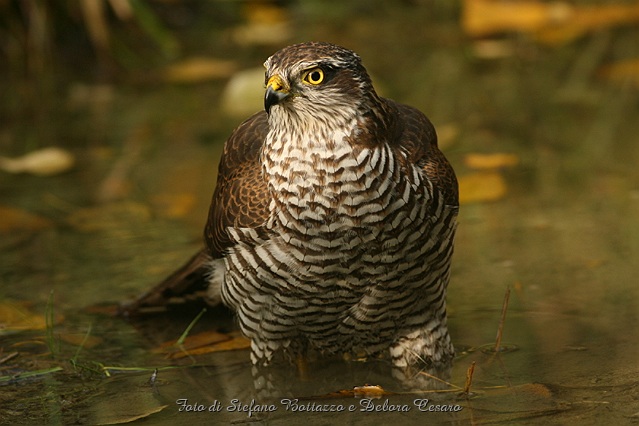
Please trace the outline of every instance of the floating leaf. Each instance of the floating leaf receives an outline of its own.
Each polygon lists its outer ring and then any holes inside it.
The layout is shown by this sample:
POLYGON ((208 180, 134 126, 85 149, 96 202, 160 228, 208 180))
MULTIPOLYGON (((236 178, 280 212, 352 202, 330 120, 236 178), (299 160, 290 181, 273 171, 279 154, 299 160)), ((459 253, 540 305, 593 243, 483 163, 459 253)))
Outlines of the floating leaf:
POLYGON ((467 203, 493 201, 503 198, 507 191, 506 183, 502 175, 496 172, 479 172, 459 177, 459 197, 461 203, 467 203))
POLYGON ((316 395, 304 399, 322 399, 345 398, 351 398, 355 397, 360 398, 379 398, 383 396, 388 396, 393 395, 396 393, 385 391, 380 385, 364 385, 362 386, 356 386, 351 389, 345 389, 321 395, 316 395))
POLYGON ((508 153, 496 153, 488 154, 473 153, 465 155, 464 162, 466 166, 473 169, 484 170, 499 169, 499 168, 516 166, 519 162, 519 158, 516 154, 508 153))
POLYGON ((0 216, 3 220, 0 220, 0 233, 4 234, 19 230, 35 231, 50 227, 54 224, 51 221, 41 216, 19 209, 4 206, 0 206, 0 216))
POLYGON ((388 394, 381 386, 377 385, 365 385, 363 386, 357 386, 353 388, 354 396, 361 397, 378 398, 388 394))
MULTIPOLYGON (((232 336, 214 331, 207 331, 196 334, 188 335, 183 341, 181 347, 188 350, 213 344, 231 339, 232 336)), ((179 339, 175 339, 161 344, 157 351, 163 352, 176 347, 179 339)))
POLYGON ((201 57, 193 57, 173 64, 164 69, 161 74, 163 80, 175 83, 196 83, 215 79, 226 78, 230 76, 235 70, 236 66, 233 61, 201 57))
POLYGON ((59 148, 51 147, 33 151, 23 156, 15 158, 0 157, 0 169, 10 173, 28 173, 40 176, 47 176, 59 174, 68 171, 74 166, 75 160, 74 156, 68 152, 59 148))
POLYGON ((103 339, 100 337, 88 335, 85 333, 61 333, 57 336, 63 341, 72 345, 88 349, 92 348, 103 342, 103 339))
POLYGON ((159 213, 164 217, 174 219, 186 217, 191 212, 192 212, 196 204, 196 198, 194 194, 190 193, 183 193, 171 194, 168 193, 164 194, 160 194, 153 197, 152 201, 159 209, 159 213))
POLYGON ((639 22, 639 3, 635 2, 634 4, 617 4, 582 6, 569 6, 566 2, 564 5, 565 11, 561 22, 550 22, 536 33, 535 36, 539 41, 553 45, 562 44, 569 42, 590 32, 621 25, 639 22))
POLYGON ((464 0, 463 7, 462 26, 465 32, 473 37, 479 37, 511 31, 531 33, 540 41, 549 44, 560 44, 568 42, 589 32, 622 24, 628 24, 639 21, 639 3, 629 4, 585 6, 575 6, 566 1, 542 2, 538 1, 464 0))
POLYGON ((200 355, 208 353, 217 352, 240 349, 245 349, 250 347, 250 341, 237 333, 225 334, 214 331, 209 331, 187 336, 183 341, 181 346, 177 346, 178 339, 163 343, 160 347, 154 350, 154 352, 165 353, 169 359, 179 359, 189 356, 200 355))
MULTIPOLYGON (((5 301, 0 303, 0 335, 7 332, 29 330, 41 330, 47 327, 45 315, 32 312, 30 308, 30 304, 25 302, 11 302, 5 301)), ((63 320, 62 316, 56 316, 56 322, 63 320)))
POLYGON ((463 7, 462 26, 465 32, 471 36, 478 37, 509 31, 531 32, 539 30, 548 24, 564 22, 570 15, 571 6, 563 2, 555 2, 547 3, 536 1, 511 1, 507 2, 491 0, 464 0, 463 7))
POLYGON ((232 37, 238 43, 244 45, 278 45, 283 43, 290 39, 293 33, 291 25, 291 21, 287 10, 281 7, 269 4, 268 2, 251 2, 243 9, 247 19, 246 24, 239 26, 232 31, 232 37))
POLYGON ((630 60, 620 61, 602 68, 600 72, 600 76, 609 81, 622 84, 628 82, 639 88, 639 59, 634 59, 630 60))

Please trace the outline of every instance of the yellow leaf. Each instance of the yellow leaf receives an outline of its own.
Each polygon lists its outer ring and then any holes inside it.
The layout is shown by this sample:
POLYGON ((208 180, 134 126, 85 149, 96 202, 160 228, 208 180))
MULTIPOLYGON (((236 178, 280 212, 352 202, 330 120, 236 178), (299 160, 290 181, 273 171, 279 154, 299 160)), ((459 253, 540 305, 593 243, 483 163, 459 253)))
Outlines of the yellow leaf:
POLYGON ((173 219, 182 218, 188 215, 193 209, 196 203, 196 197, 190 193, 183 193, 171 194, 168 193, 164 194, 159 194, 153 197, 152 201, 160 209, 159 213, 164 217, 173 219))
POLYGON ((177 83, 195 83, 214 79, 227 78, 235 71, 236 65, 232 61, 200 57, 195 57, 170 65, 162 71, 162 76, 165 81, 177 83))
POLYGON ((75 157, 69 152, 59 148, 53 147, 49 147, 33 151, 20 157, 14 158, 0 157, 0 169, 10 173, 28 173, 39 176, 49 176, 63 173, 73 168, 75 161, 75 157))
MULTIPOLYGON (((185 349, 192 349, 205 346, 224 341, 229 340, 233 337, 229 335, 213 331, 204 332, 187 336, 182 343, 181 347, 185 349)), ((178 339, 175 339, 161 344, 158 350, 162 352, 176 347, 178 339)))
POLYGON ((479 170, 496 169, 504 167, 511 167, 516 166, 519 162, 519 158, 516 154, 508 153, 496 153, 488 154, 472 153, 466 155, 464 159, 465 165, 470 168, 479 170))
MULTIPOLYGON (((47 325, 45 316, 31 312, 28 302, 4 302, 0 302, 0 336, 3 332, 10 331, 35 330, 45 329, 47 325)), ((61 319, 59 316, 57 320, 61 319)))
POLYGON ((467 34, 473 37, 479 37, 511 31, 531 33, 541 42, 552 45, 567 43, 589 32, 623 24, 629 24, 639 21, 639 3, 584 6, 574 5, 567 1, 551 1, 527 0, 513 1, 491 0, 463 0, 462 27, 467 34))
POLYGON ((61 340, 72 345, 88 349, 90 349, 102 343, 103 339, 96 336, 86 335, 86 333, 60 333, 59 336, 61 340))
POLYGON ((599 75, 608 81, 618 83, 632 82, 633 86, 639 87, 639 59, 633 59, 631 60, 620 61, 604 67, 600 72, 599 75))
POLYGON ((537 1, 513 1, 477 0, 465 0, 463 4, 462 27, 467 34, 474 37, 479 37, 506 31, 518 31, 527 32, 536 31, 551 23, 561 22, 565 20, 570 11, 570 6, 562 2, 545 3, 537 1))
POLYGON ((249 22, 256 23, 275 24, 288 21, 289 17, 287 10, 285 8, 263 2, 253 2, 244 5, 243 12, 249 22))
POLYGON ((187 336, 184 340, 181 346, 177 346, 177 340, 173 340, 162 344, 159 348, 155 349, 154 352, 165 353, 169 359, 179 359, 189 356, 200 355, 208 353, 217 352, 240 349, 244 349, 250 347, 250 341, 237 333, 224 334, 214 331, 209 331, 187 336))
POLYGON ((365 385, 363 386, 357 386, 353 388, 354 396, 361 397, 378 398, 382 396, 387 395, 387 393, 381 386, 377 385, 365 385))
POLYGON ((467 203, 493 201, 503 198, 507 191, 506 183, 502 175, 496 172, 479 172, 459 177, 459 197, 461 203, 467 203))
POLYGON ((189 356, 201 355, 209 353, 229 351, 232 350, 246 349, 250 347, 250 341, 244 337, 238 336, 227 340, 209 345, 187 350, 182 350, 178 348, 168 354, 168 359, 180 359, 189 356))
POLYGON ((0 220, 0 233, 8 233, 17 230, 37 231, 52 226, 52 222, 44 217, 19 209, 4 206, 0 206, 0 216, 3 220, 0 220))

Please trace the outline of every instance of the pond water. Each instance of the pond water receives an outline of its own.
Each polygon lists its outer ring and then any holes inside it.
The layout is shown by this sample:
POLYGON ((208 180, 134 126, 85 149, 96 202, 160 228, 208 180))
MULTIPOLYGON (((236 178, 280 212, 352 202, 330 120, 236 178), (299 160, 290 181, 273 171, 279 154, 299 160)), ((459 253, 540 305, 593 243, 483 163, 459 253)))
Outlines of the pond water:
MULTIPOLYGON (((349 362, 330 360, 311 362, 303 378, 290 366, 253 374, 245 348, 172 359, 156 348, 179 337, 200 311, 200 307, 131 320, 115 315, 115 307, 158 282, 198 249, 223 141, 241 118, 226 116, 219 106, 224 81, 179 85, 85 85, 70 81, 60 99, 52 99, 51 119, 44 124, 11 123, 0 146, 22 154, 17 138, 63 147, 77 155, 76 168, 63 175, 48 177, 0 174, 0 201, 5 223, 0 229, 0 308, 6 317, 19 315, 0 336, 0 424, 116 424, 142 419, 153 424, 191 424, 205 421, 267 424, 306 424, 418 422, 453 424, 631 423, 639 421, 639 175, 639 91, 629 83, 618 85, 600 78, 600 66, 639 53, 637 28, 602 31, 563 45, 546 47, 525 36, 501 39, 512 53, 499 59, 480 59, 472 54, 474 44, 460 32, 457 11, 446 2, 410 2, 377 10, 361 3, 337 17, 310 7, 301 11, 292 41, 323 38, 357 50, 384 95, 421 108, 437 126, 444 149, 468 191, 461 207, 451 283, 448 291, 449 326, 458 354, 448 378, 435 392, 414 392, 395 379, 383 361, 349 362), (479 172, 467 160, 470 153, 511 153, 517 164, 479 172), (511 292, 502 333, 502 352, 493 351, 507 288, 511 292), (353 396, 353 386, 380 385, 386 393, 353 396), (463 393, 468 368, 475 363, 469 395, 463 393), (270 387, 264 400, 256 396, 256 388, 270 387)), ((232 316, 223 309, 210 309, 196 322, 192 334, 214 329, 228 336, 235 328, 232 316)), ((277 46, 242 50, 242 67, 257 67, 277 46)))

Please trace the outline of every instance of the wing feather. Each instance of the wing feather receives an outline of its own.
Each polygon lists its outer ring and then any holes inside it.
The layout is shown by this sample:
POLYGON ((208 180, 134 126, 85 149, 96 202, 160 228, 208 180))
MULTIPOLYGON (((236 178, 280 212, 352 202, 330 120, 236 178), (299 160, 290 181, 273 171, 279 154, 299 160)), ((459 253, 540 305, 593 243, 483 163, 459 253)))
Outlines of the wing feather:
POLYGON ((270 200, 266 183, 263 176, 260 160, 260 155, 268 130, 267 116, 265 112, 259 112, 241 124, 232 134, 227 141, 219 164, 217 183, 210 207, 208 221, 205 230, 205 239, 211 258, 218 258, 223 257, 227 248, 231 246, 233 242, 228 232, 228 227, 236 227, 255 228, 261 226, 267 219, 269 212, 268 208, 270 200))

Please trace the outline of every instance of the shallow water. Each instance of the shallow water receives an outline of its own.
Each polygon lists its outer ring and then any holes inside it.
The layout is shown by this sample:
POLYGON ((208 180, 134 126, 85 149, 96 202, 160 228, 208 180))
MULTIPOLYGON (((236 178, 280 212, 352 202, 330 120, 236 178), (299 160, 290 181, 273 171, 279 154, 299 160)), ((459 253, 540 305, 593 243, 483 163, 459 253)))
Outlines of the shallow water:
MULTIPOLYGON (((440 3, 430 9, 418 3, 390 9, 354 11, 337 19, 312 9, 302 16, 296 32, 298 39, 325 39, 344 44, 358 51, 385 95, 421 108, 439 128, 443 148, 461 178, 476 173, 463 162, 469 153, 514 153, 520 164, 494 171, 505 179, 505 192, 491 201, 480 199, 461 206, 452 278, 448 296, 450 331, 458 352, 444 393, 410 392, 393 377, 384 362, 312 362, 304 381, 289 366, 271 371, 276 388, 270 392, 271 412, 239 413, 234 399, 250 408, 255 382, 245 349, 172 360, 151 350, 181 334, 200 309, 131 321, 113 315, 115 305, 139 293, 168 274, 198 248, 222 143, 239 119, 223 116, 218 107, 222 83, 192 85, 112 86, 106 104, 74 111, 65 99, 50 101, 60 104, 52 139, 40 144, 63 146, 78 156, 75 170, 53 178, 0 174, 1 206, 35 214, 44 222, 12 221, 0 236, 0 301, 41 317, 52 313, 56 325, 0 334, 0 354, 20 353, 0 366, 0 377, 16 376, 0 384, 0 423, 113 424, 141 417, 158 424, 186 424, 205 420, 278 424, 303 421, 308 424, 375 424, 400 421, 461 424, 506 423, 630 423, 639 419, 639 287, 636 283, 639 253, 639 92, 629 84, 618 86, 598 78, 597 65, 637 52, 636 29, 594 34, 564 46, 547 48, 525 38, 508 38, 516 53, 500 60, 479 60, 469 53, 473 44, 460 33, 455 10, 440 3), (374 399, 334 393, 367 384, 382 386, 389 393, 374 399), (511 292, 503 331, 502 352, 492 353, 507 287, 511 292), (300 399, 300 404, 333 405, 333 412, 301 412, 306 405, 287 405, 281 398, 300 399), (432 407, 461 407, 455 412, 422 412, 414 401, 426 399, 432 407), (467 369, 475 362, 471 395, 462 395, 467 369), (19 376, 36 370, 43 374, 33 377, 19 376), (155 367, 160 369, 154 382, 149 382, 155 367), (352 25, 344 26, 345 16, 352 16, 352 25), (394 31, 399 22, 407 31, 394 31), (97 339, 89 346, 86 335, 97 339)), ((233 330, 233 320, 225 310, 209 310, 192 331, 233 330)), ((247 66, 258 66, 275 46, 243 53, 247 66)), ((17 122, 6 132, 29 136, 29 128, 17 122)))

